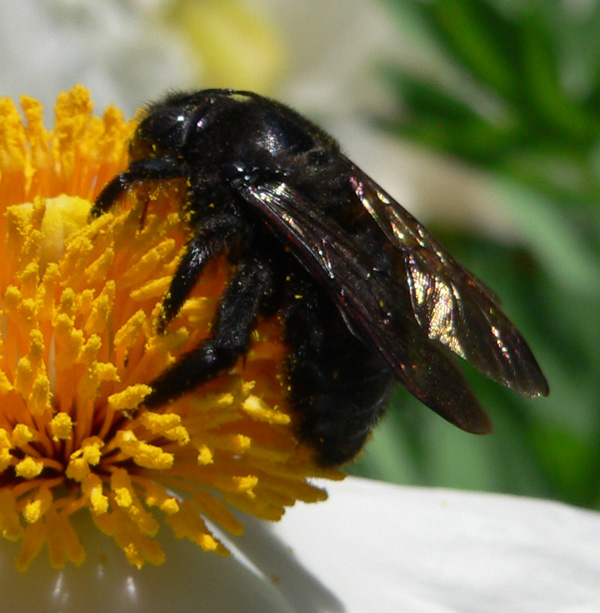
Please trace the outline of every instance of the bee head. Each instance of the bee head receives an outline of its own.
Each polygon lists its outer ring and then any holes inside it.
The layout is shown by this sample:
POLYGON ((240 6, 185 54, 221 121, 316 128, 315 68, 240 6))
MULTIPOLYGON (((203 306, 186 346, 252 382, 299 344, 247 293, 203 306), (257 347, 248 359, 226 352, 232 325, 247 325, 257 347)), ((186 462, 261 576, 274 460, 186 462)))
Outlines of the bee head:
POLYGON ((227 125, 220 125, 225 115, 234 108, 242 107, 242 102, 252 101, 251 94, 240 93, 230 90, 213 89, 192 93, 174 93, 157 103, 148 106, 130 144, 130 160, 137 160, 164 156, 185 158, 192 149, 195 156, 204 148, 205 142, 211 139, 205 138, 210 129, 219 126, 220 131, 227 132, 227 125))
POLYGON ((135 133, 130 146, 130 157, 132 161, 158 157, 178 158, 198 167, 223 168, 233 162, 252 162, 256 166, 275 167, 289 165, 290 156, 301 156, 324 146, 329 149, 335 149, 332 140, 315 126, 289 108, 249 92, 226 89, 210 89, 192 93, 175 93, 158 103, 149 106, 135 133))
POLYGON ((138 127, 130 144, 130 160, 138 160, 169 155, 178 157, 181 149, 185 143, 194 108, 186 104, 170 103, 169 99, 159 104, 152 105, 146 110, 145 115, 138 127))

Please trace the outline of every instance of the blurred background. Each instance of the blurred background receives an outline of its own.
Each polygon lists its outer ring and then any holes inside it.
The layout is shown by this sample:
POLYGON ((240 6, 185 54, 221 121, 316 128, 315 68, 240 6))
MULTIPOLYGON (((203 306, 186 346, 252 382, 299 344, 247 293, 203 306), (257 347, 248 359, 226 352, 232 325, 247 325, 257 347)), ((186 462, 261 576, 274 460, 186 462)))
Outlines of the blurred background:
POLYGON ((475 437, 452 428, 399 388, 393 395, 392 406, 360 460, 348 467, 354 474, 405 484, 454 487, 546 497, 600 509, 600 2, 592 0, 301 0, 289 3, 268 0, 5 0, 0 5, 0 95, 30 94, 45 102, 48 126, 56 94, 80 82, 90 88, 98 112, 113 102, 128 114, 169 89, 216 87, 246 88, 281 99, 314 119, 338 138, 347 154, 431 229, 447 248, 501 296, 507 314, 526 336, 551 384, 549 399, 525 400, 469 370, 470 381, 496 424, 493 436, 475 437))

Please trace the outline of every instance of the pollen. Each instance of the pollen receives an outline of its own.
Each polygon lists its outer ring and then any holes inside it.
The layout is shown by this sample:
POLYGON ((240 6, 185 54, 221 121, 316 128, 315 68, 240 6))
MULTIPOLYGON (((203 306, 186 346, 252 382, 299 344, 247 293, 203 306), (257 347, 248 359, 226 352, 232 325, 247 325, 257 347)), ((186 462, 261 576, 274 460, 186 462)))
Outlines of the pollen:
POLYGON ((31 457, 26 457, 26 458, 17 463, 15 467, 15 471, 16 475, 24 478, 25 479, 32 479, 40 475, 44 467, 42 462, 31 457))
POLYGON ((98 530, 116 541, 132 565, 161 564, 166 558, 155 538, 164 529, 198 544, 201 550, 227 555, 227 549, 212 532, 207 521, 236 536, 244 529, 231 511, 234 507, 260 518, 276 520, 296 501, 323 501, 326 492, 310 483, 312 477, 342 478, 340 472, 316 468, 310 451, 297 442, 286 403, 286 387, 282 364, 285 351, 278 319, 261 322, 253 332, 250 351, 229 371, 168 404, 151 410, 143 404, 157 376, 207 337, 232 268, 223 257, 210 263, 178 315, 161 331, 161 305, 190 234, 189 219, 181 213, 183 192, 177 181, 159 182, 149 188, 136 186, 108 213, 88 222, 89 210, 104 184, 127 167, 127 145, 136 126, 112 106, 96 117, 87 89, 76 87, 57 98, 54 128, 45 129, 41 103, 23 96, 20 110, 9 98, 0 98, 0 237, 4 253, 0 276, 0 536, 22 543, 16 566, 24 571, 46 544, 51 567, 85 563, 84 540, 70 522, 75 511, 90 513, 98 530))
POLYGON ((60 412, 55 414, 53 418, 49 421, 49 426, 53 441, 57 442, 60 440, 67 440, 71 438, 73 428, 73 424, 71 416, 64 412, 60 412))
POLYGON ((14 429, 12 435, 12 442, 15 447, 19 447, 23 446, 28 443, 32 440, 34 436, 32 431, 27 425, 23 424, 17 424, 14 429))

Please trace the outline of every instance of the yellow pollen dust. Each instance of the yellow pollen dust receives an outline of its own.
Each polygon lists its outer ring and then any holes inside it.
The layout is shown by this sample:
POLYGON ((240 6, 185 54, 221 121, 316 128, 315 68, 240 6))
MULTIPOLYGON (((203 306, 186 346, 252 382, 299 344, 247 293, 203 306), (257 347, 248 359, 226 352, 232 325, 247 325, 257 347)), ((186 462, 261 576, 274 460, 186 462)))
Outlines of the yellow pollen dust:
POLYGON ((63 412, 61 412, 54 415, 54 416, 49 423, 50 430, 52 434, 53 441, 57 442, 60 440, 67 440, 71 438, 73 425, 71 416, 63 412))
POLYGON ((21 99, 21 113, 10 99, 0 97, 0 238, 3 254, 0 281, 0 535, 22 543, 16 567, 24 571, 46 544, 52 567, 84 563, 86 554, 70 518, 75 511, 88 509, 98 529, 117 542, 132 565, 161 564, 166 557, 154 538, 160 530, 172 530, 176 538, 188 538, 204 550, 226 555, 228 549, 209 531, 207 519, 236 536, 244 529, 231 512, 234 507, 264 519, 276 520, 298 500, 309 502, 325 499, 325 492, 307 482, 313 476, 341 479, 341 473, 317 469, 311 451, 298 443, 287 407, 280 324, 276 318, 260 323, 253 332, 251 350, 234 368, 166 405, 151 410, 143 405, 154 380, 207 337, 232 267, 223 257, 209 263, 182 309, 160 334, 157 330, 162 302, 192 231, 180 211, 186 182, 172 181, 133 186, 110 211, 91 221, 88 212, 103 186, 127 166, 128 143, 136 126, 112 106, 96 117, 87 90, 79 86, 58 96, 53 129, 45 129, 41 105, 27 96, 21 99))

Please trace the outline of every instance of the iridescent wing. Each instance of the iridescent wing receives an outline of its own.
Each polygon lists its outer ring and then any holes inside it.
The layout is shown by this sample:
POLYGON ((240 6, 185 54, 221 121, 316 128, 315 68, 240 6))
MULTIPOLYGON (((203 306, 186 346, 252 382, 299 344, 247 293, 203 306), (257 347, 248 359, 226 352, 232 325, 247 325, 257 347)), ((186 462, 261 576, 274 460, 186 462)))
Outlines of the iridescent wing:
POLYGON ((265 217, 269 224, 302 263, 327 289, 338 305, 350 329, 367 344, 377 350, 390 367, 398 380, 416 397, 447 420, 465 430, 478 434, 491 431, 491 422, 475 397, 461 371, 440 344, 429 339, 413 315, 410 296, 405 283, 398 283, 390 278, 389 271, 378 270, 360 244, 345 232, 337 222, 319 212, 304 196, 283 182, 268 182, 258 185, 243 185, 238 189, 246 201, 265 217))
POLYGON ((481 282, 452 258, 420 223, 356 166, 348 160, 351 189, 385 237, 381 247, 387 251, 389 266, 381 267, 357 239, 332 218, 325 215, 302 193, 281 180, 240 186, 239 190, 244 199, 267 219, 269 224, 302 263, 328 289, 352 331, 380 353, 401 383, 421 401, 446 419, 467 431, 481 433, 491 431, 491 423, 475 397, 461 371, 451 358, 448 350, 470 362, 485 375, 522 394, 532 396, 548 394, 548 384, 525 340, 501 310, 498 298, 481 282))
POLYGON ((414 317, 430 339, 438 341, 469 362, 488 377, 526 396, 548 395, 549 390, 547 382, 532 352, 520 333, 501 311, 499 299, 478 279, 454 260, 420 223, 356 166, 349 161, 351 168, 351 184, 356 195, 385 235, 387 243, 392 245, 403 256, 398 260, 404 269, 396 272, 396 278, 405 279, 409 289, 414 317))

